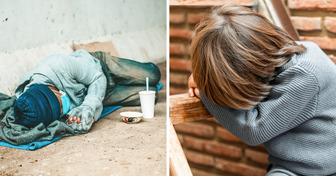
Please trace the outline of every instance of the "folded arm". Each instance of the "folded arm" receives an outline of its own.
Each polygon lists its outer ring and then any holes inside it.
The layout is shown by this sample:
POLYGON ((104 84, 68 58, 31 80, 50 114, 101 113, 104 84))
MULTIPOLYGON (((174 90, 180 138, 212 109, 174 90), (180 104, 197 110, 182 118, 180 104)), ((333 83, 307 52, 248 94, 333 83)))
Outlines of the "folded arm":
POLYGON ((69 117, 69 124, 78 130, 89 130, 91 127, 94 121, 98 120, 98 119, 101 114, 103 106, 102 102, 104 98, 106 89, 106 78, 102 71, 98 60, 93 59, 90 61, 84 60, 73 65, 70 68, 70 73, 74 80, 87 86, 87 93, 82 104, 72 110, 68 113, 69 117), (76 121, 79 123, 72 123, 72 121, 76 121))
POLYGON ((204 94, 200 93, 202 101, 211 114, 220 122, 222 126, 229 130, 233 134, 248 144, 253 145, 257 145, 265 142, 280 134, 281 134, 301 124, 314 116, 317 104, 317 94, 319 90, 318 83, 315 76, 300 68, 291 70, 280 76, 286 78, 276 84, 272 90, 267 100, 261 102, 256 106, 248 110, 242 110, 234 109, 217 105, 211 102, 204 94))

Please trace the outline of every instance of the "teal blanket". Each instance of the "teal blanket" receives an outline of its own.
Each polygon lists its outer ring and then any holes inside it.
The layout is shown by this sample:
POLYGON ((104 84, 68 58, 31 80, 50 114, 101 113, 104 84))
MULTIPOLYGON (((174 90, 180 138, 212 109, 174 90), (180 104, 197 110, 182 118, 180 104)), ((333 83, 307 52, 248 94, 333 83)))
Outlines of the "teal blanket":
MULTIPOLYGON (((63 137, 55 137, 51 140, 41 141, 32 142, 27 144, 18 145, 14 145, 7 142, 3 140, 0 140, 0 146, 2 146, 14 148, 25 150, 35 150, 41 148, 54 142, 62 138, 63 137)), ((111 106, 107 107, 104 107, 102 114, 98 120, 106 116, 116 110, 122 107, 123 106, 111 106)))

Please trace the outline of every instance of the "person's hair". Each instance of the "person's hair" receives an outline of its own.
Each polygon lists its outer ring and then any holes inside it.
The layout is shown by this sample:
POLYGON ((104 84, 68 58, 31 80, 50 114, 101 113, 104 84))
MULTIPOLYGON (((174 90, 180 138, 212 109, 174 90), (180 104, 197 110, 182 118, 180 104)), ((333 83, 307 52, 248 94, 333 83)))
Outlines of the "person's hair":
POLYGON ((307 49, 301 45, 297 45, 287 32, 273 24, 263 16, 245 7, 233 5, 226 5, 213 8, 210 14, 203 19, 196 27, 194 35, 191 42, 191 50, 192 72, 195 82, 199 90, 214 103, 220 105, 237 109, 248 109, 256 105, 268 95, 272 87, 269 82, 275 74, 274 68, 282 66, 288 62, 294 53, 302 53, 307 49))

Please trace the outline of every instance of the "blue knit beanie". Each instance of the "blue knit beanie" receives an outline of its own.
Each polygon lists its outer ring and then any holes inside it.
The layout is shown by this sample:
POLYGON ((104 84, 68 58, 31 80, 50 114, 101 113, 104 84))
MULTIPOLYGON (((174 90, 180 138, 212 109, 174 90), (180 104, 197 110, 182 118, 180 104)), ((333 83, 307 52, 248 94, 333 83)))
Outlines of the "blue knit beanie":
POLYGON ((60 118, 61 109, 60 104, 58 99, 51 89, 49 89, 46 85, 40 84, 36 84, 31 87, 24 92, 16 101, 14 105, 14 111, 15 123, 23 125, 27 127, 34 127, 42 122, 46 127, 51 123, 56 120, 60 118))

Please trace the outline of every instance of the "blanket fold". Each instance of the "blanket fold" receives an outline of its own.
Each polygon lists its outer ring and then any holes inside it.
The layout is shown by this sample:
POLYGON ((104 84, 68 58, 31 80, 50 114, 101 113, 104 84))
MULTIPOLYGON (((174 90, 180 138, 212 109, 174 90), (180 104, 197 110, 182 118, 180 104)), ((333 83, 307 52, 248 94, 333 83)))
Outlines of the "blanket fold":
POLYGON ((16 99, 15 95, 11 97, 0 92, 0 127, 1 125, 0 132, 0 138, 11 144, 15 145, 19 145, 33 142, 34 141, 46 141, 51 140, 55 137, 60 137, 71 136, 73 135, 87 133, 83 131, 76 131, 69 126, 64 123, 65 119, 56 120, 50 124, 46 127, 41 123, 33 128, 28 128, 22 125, 16 124, 14 122, 14 110, 13 106, 16 99))

